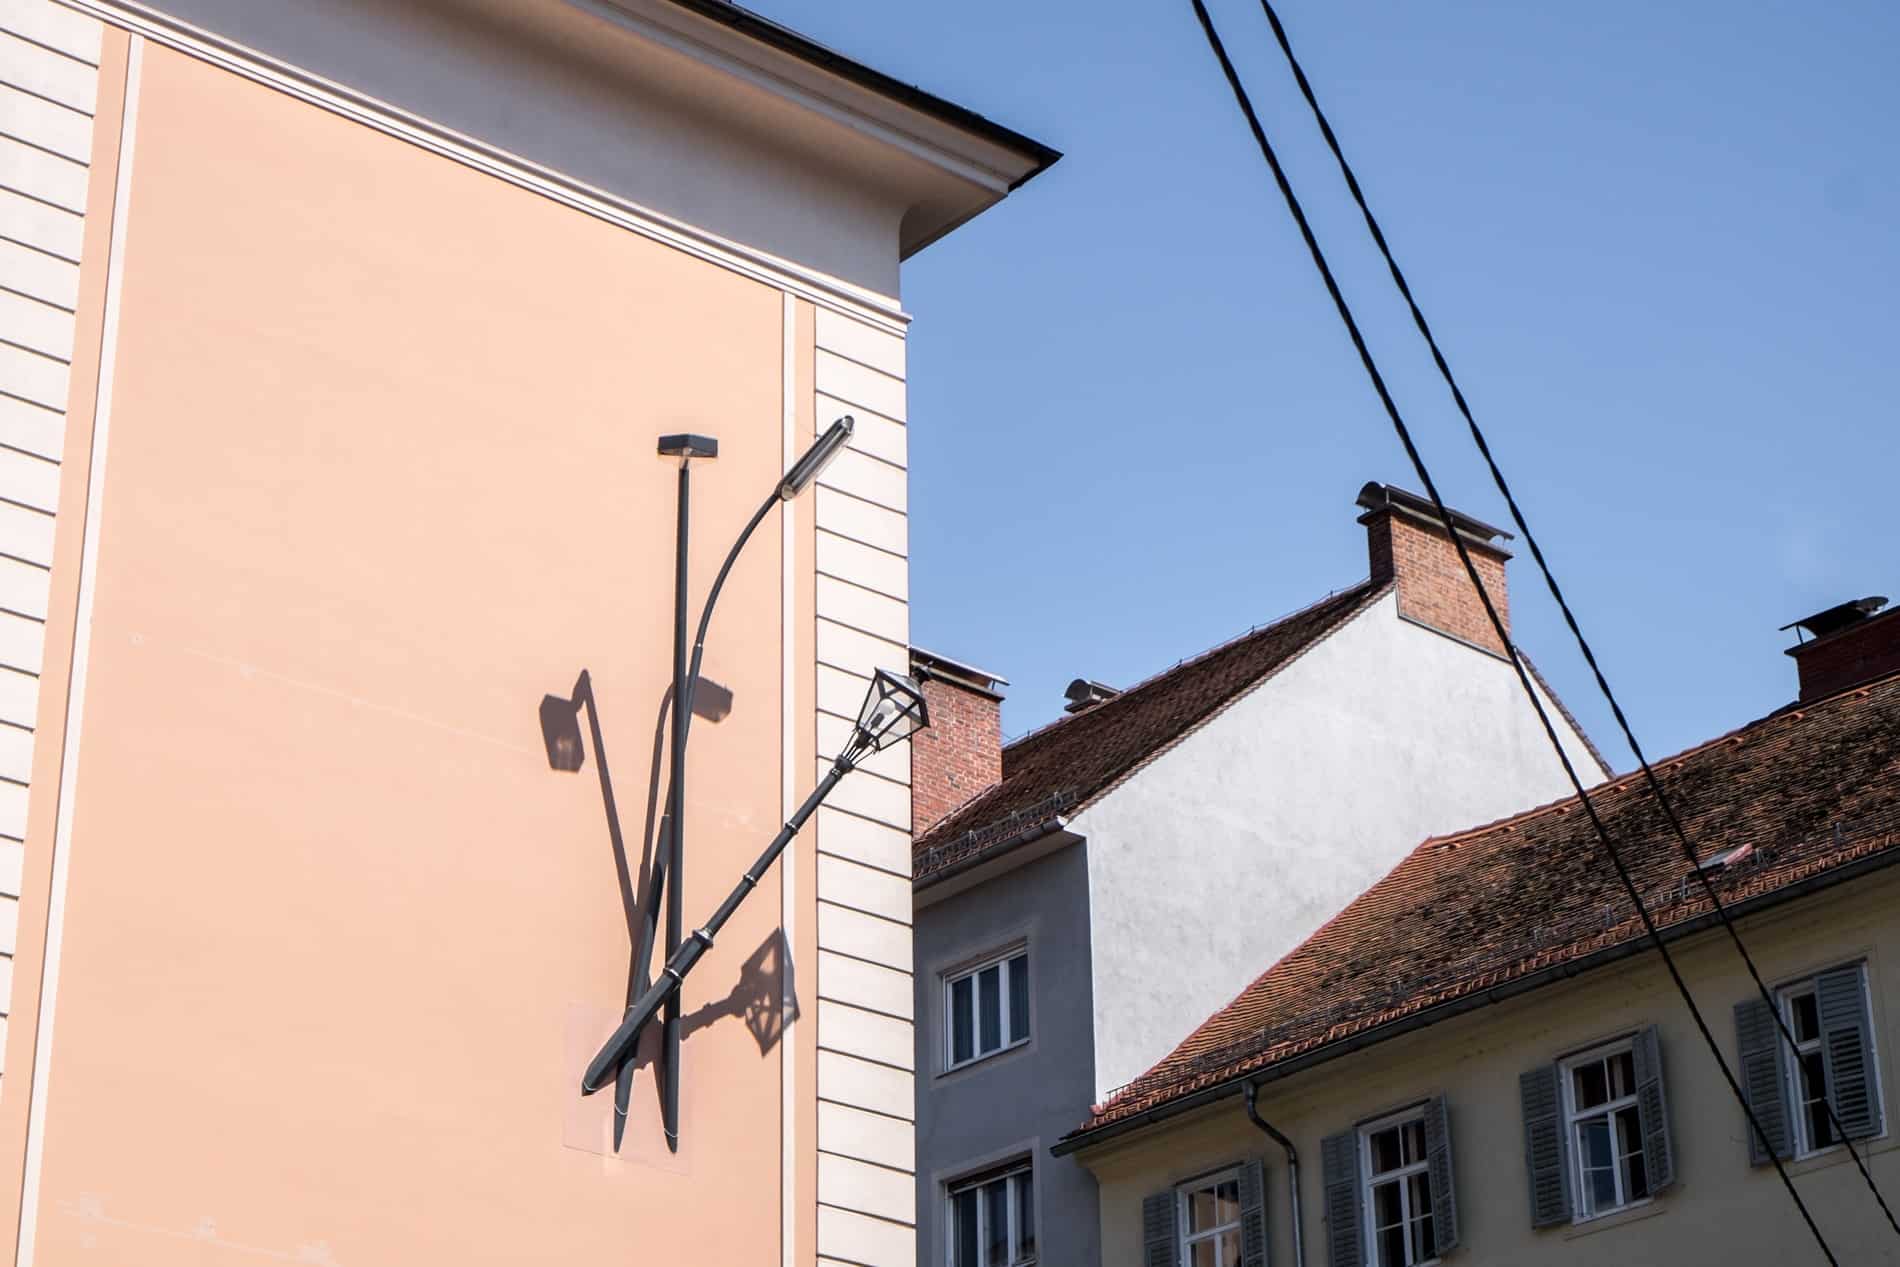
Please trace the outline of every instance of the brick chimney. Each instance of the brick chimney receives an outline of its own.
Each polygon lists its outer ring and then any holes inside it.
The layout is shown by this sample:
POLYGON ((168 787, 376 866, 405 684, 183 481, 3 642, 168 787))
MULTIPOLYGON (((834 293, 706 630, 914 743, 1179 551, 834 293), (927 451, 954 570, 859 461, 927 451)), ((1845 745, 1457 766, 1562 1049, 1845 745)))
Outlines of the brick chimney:
POLYGON ((912 674, 924 692, 931 724, 911 738, 912 835, 921 836, 953 810, 1002 780, 1000 709, 1001 691, 1007 680, 995 674, 914 647, 909 651, 912 674))
POLYGON ((1811 635, 1785 652, 1795 659, 1799 678, 1799 702, 1803 703, 1852 688, 1900 669, 1900 608, 1884 611, 1888 600, 1877 595, 1833 607, 1782 627, 1811 635))
MULTIPOLYGON (((1371 482, 1362 487, 1356 503, 1366 511, 1357 521, 1367 528, 1371 578, 1375 583, 1396 579, 1399 615, 1499 655, 1504 650, 1434 506, 1429 500, 1395 486, 1371 482)), ((1451 517, 1505 626, 1510 630, 1505 565, 1511 554, 1500 544, 1512 535, 1454 510, 1451 517)))

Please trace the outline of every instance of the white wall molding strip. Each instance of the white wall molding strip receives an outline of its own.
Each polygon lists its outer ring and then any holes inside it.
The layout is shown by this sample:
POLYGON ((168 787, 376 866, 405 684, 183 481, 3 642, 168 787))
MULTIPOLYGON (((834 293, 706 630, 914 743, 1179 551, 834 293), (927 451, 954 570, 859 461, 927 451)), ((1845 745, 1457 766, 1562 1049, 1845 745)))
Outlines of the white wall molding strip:
POLYGON ((33 1267, 48 1090, 75 803, 75 792, 82 733, 109 430, 111 417, 128 208, 135 148, 137 113, 144 42, 136 33, 130 40, 108 256, 100 354, 70 676, 58 789, 49 904, 41 975, 16 1267, 33 1267))

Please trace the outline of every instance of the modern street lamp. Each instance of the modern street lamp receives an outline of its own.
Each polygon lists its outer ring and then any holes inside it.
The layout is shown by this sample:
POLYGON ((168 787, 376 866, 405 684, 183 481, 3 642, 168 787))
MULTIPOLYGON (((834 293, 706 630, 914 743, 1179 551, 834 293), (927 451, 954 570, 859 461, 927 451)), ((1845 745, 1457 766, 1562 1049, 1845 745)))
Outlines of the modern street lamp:
MULTIPOLYGON (((646 970, 651 961, 658 920, 658 903, 664 895, 666 911, 666 946, 669 960, 679 952, 682 938, 683 818, 686 747, 706 638, 715 604, 740 553, 772 509, 804 492, 847 444, 855 426, 852 415, 839 417, 784 475, 743 528, 717 573, 703 607, 688 664, 686 648, 691 471, 692 460, 718 458, 717 438, 692 434, 660 436, 658 455, 678 459, 673 666, 666 850, 656 861, 654 883, 635 952, 632 994, 636 999, 647 991, 646 970)), ((659 1070, 662 1087, 662 1122, 669 1149, 678 1150, 678 1120, 680 1022, 677 996, 670 998, 664 1020, 663 1052, 659 1070)), ((616 1147, 625 1118, 632 1074, 631 1062, 622 1064, 616 1095, 616 1147)))
POLYGON ((876 672, 848 742, 814 789, 778 832, 709 919, 669 956, 660 976, 636 1002, 585 1071, 581 1088, 584 1095, 598 1091, 633 1051, 646 1024, 663 1005, 674 1015, 682 982, 735 911, 838 782, 871 753, 885 749, 929 724, 923 693, 912 679, 880 669, 876 672))

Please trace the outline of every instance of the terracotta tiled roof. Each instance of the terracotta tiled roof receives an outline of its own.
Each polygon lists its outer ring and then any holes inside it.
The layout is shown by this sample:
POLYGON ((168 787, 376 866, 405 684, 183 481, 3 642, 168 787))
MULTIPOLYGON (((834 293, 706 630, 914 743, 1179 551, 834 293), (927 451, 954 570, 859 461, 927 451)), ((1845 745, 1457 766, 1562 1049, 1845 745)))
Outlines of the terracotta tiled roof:
POLYGON ((1002 781, 956 810, 914 842, 913 870, 918 883, 977 855, 1002 849, 1060 815, 1078 811, 1353 617, 1390 587, 1367 581, 1183 662, 1100 704, 1061 719, 1004 747, 1002 781))
MULTIPOLYGON (((1077 1134, 1087 1133, 1300 1057, 1323 1059, 1377 1037, 1373 1031, 1596 954, 1647 939, 1580 803, 1573 797, 1470 832, 1429 840, 1189 1036, 1176 1050, 1097 1109, 1077 1134)), ((1900 861, 1900 674, 1829 699, 1780 712, 1654 766, 1701 858, 1752 846, 1713 876, 1725 905, 1764 898, 1849 867, 1900 861)), ((1664 929, 1705 920, 1711 908, 1639 771, 1591 792, 1657 924, 1664 929)))

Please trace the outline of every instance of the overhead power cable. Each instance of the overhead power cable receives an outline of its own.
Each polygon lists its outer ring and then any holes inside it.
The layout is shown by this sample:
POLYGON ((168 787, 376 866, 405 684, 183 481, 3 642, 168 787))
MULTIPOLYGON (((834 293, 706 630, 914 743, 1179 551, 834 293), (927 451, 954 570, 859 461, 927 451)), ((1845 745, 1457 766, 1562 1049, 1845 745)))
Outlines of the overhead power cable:
MULTIPOLYGON (((1200 25, 1282 195, 1362 363, 1364 369, 1479 596, 1493 628, 1627 894, 1719 1070, 1750 1125, 1764 1141, 1768 1138, 1640 895, 1622 855, 1583 784, 1480 577, 1451 512, 1442 497, 1383 378, 1311 226, 1207 10, 1204 0, 1190 0, 1200 25)), ((1839 1262, 1783 1164, 1771 1151, 1771 1160, 1783 1185, 1829 1265, 1839 1267, 1839 1262)))
MULTIPOLYGON (((1376 245, 1472 437, 1586 663, 1686 859, 1750 975, 1790 1051, 1799 1046, 1787 1020, 1754 961, 1686 831, 1677 812, 1635 734, 1502 471, 1478 422, 1368 203, 1361 186, 1291 44, 1285 28, 1271 0, 1259 0, 1290 69, 1376 245)), ((1900 1222, 1884 1197, 1830 1100, 1823 1096, 1822 1103, 1835 1135, 1846 1147, 1863 1180, 1895 1234, 1900 1236, 1900 1222)))

